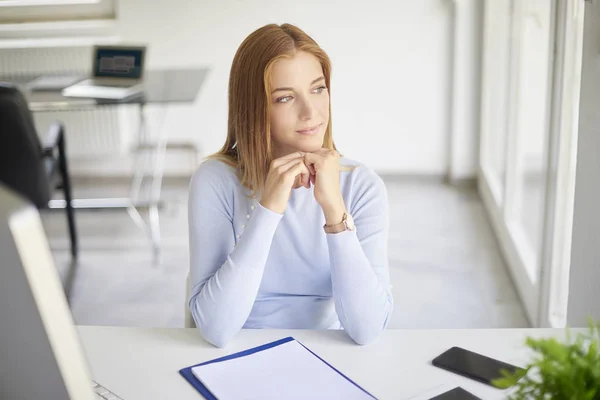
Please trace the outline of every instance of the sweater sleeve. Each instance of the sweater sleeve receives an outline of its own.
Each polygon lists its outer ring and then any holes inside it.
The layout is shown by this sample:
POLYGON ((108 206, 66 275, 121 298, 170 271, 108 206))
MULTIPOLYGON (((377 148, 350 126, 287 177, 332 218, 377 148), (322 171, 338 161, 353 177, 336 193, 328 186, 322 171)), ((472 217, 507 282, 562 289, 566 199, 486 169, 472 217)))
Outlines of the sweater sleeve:
POLYGON ((389 207, 386 187, 382 180, 373 171, 362 172, 356 184, 352 205, 347 205, 355 223, 355 230, 326 235, 329 249, 334 303, 341 324, 350 337, 359 344, 366 344, 374 341, 386 327, 393 308, 393 298, 391 292, 388 261, 388 253, 389 207))
POLYGON ((234 198, 232 177, 222 172, 222 168, 214 162, 201 165, 192 178, 190 185, 188 209, 191 291, 188 305, 199 331, 206 340, 216 346, 224 347, 242 327, 248 318, 256 298, 274 234, 282 215, 273 212, 257 204, 238 243, 234 247, 235 239, 233 225, 234 198))

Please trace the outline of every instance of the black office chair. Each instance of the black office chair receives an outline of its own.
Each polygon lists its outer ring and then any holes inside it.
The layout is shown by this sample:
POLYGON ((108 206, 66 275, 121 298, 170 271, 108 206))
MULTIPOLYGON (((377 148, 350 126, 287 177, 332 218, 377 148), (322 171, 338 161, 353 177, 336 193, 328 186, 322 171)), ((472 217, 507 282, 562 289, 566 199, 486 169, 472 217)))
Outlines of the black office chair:
POLYGON ((77 259, 78 247, 74 211, 72 204, 71 184, 67 166, 65 138, 63 125, 58 121, 52 124, 45 138, 44 147, 40 142, 27 101, 21 92, 14 85, 0 82, 0 180, 9 187, 29 200, 40 209, 47 208, 53 191, 62 188, 66 204, 66 209, 71 246, 71 253, 74 259, 77 259))

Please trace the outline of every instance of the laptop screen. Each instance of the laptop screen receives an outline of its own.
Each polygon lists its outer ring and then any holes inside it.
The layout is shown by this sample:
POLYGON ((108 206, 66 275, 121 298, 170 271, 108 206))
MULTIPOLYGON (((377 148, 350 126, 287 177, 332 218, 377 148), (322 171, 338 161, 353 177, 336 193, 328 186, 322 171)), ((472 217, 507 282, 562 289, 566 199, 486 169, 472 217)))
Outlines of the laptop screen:
POLYGON ((131 79, 137 79, 141 78, 144 53, 142 49, 108 48, 97 48, 95 55, 94 66, 94 77, 119 77, 131 79))

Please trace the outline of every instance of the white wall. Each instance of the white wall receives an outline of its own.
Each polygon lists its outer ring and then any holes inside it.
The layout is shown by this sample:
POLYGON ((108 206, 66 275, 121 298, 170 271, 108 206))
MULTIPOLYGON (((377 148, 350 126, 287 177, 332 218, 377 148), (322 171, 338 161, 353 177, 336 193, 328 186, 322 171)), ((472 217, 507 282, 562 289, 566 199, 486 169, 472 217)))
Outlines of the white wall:
POLYGON ((483 10, 484 2, 480 0, 454 0, 453 16, 452 20, 453 30, 451 109, 451 142, 449 150, 449 166, 448 177, 451 181, 472 178, 479 165, 480 127, 480 117, 482 62, 483 10))
POLYGON ((221 146, 226 134, 228 73, 235 51, 244 38, 255 29, 267 23, 294 23, 309 33, 329 53, 333 64, 332 87, 332 110, 334 137, 340 149, 346 156, 360 160, 379 171, 409 174, 445 174, 448 163, 448 152, 452 49, 451 0, 374 0, 366 2, 351 2, 339 0, 278 1, 256 0, 252 1, 230 0, 217 1, 181 0, 159 1, 119 0, 119 34, 124 41, 145 42, 149 44, 148 64, 149 68, 171 68, 208 65, 212 70, 193 107, 172 108, 168 113, 166 124, 172 140, 193 139, 198 145, 203 156, 215 151, 221 146))
POLYGON ((585 11, 582 68, 581 77, 578 144, 574 211, 567 320, 569 326, 586 326, 588 315, 600 322, 600 208, 600 159, 598 155, 600 145, 600 73, 600 4, 585 2, 585 11))

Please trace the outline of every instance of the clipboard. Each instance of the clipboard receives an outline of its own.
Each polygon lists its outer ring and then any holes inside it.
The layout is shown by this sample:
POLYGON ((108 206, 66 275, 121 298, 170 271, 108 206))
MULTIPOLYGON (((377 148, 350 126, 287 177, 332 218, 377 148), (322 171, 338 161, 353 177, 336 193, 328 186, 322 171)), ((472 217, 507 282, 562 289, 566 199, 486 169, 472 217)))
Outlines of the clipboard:
POLYGON ((377 398, 328 363, 301 343, 297 341, 292 337, 287 337, 282 339, 259 346, 236 353, 184 368, 178 371, 182 377, 188 381, 194 388, 208 400, 218 400, 216 396, 192 373, 192 368, 209 364, 221 362, 237 358, 244 357, 279 346, 288 342, 295 341, 310 353, 334 371, 369 397, 373 399, 377 398))

